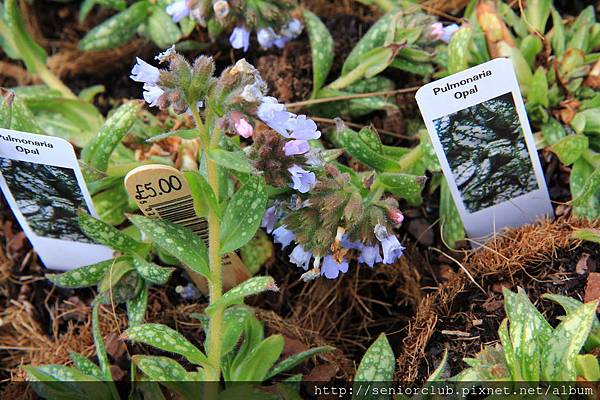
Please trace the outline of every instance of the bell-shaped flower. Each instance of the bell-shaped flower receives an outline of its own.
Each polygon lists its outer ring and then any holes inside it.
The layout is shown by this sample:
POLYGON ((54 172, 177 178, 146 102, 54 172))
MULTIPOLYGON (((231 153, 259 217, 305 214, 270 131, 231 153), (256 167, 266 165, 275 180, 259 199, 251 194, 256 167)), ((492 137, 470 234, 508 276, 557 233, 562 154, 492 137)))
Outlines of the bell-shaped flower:
POLYGON ((288 170, 292 176, 292 184, 289 186, 301 193, 306 193, 312 189, 316 182, 316 177, 314 173, 305 170, 297 165, 293 165, 292 167, 288 168, 288 170))
POLYGON ((165 10, 167 14, 171 16, 172 20, 177 23, 181 21, 182 19, 190 14, 191 10, 190 6, 188 4, 188 0, 178 0, 173 3, 168 5, 165 10))
POLYGON ((239 26, 234 28, 229 38, 231 46, 235 49, 241 49, 245 52, 248 50, 250 41, 250 33, 245 27, 239 26))
POLYGON ((284 224, 273 231, 274 242, 281 244, 283 249, 289 245, 295 238, 294 233, 286 228, 284 224))
POLYGON ((291 262, 302 268, 307 271, 312 257, 312 253, 304 250, 303 245, 297 245, 290 254, 289 258, 291 262))
POLYGON ((348 269, 348 263, 345 259, 339 264, 332 255, 324 256, 323 262, 321 268, 321 274, 325 276, 326 278, 331 279, 335 279, 339 276, 339 272, 346 273, 348 269))
POLYGON ((160 70, 136 56, 136 64, 132 67, 130 78, 137 82, 142 82, 148 84, 155 85, 158 81, 160 77, 160 70))
POLYGON ((286 156, 290 156, 304 154, 308 152, 310 148, 309 143, 305 140, 292 140, 287 142, 284 146, 284 152, 286 156))

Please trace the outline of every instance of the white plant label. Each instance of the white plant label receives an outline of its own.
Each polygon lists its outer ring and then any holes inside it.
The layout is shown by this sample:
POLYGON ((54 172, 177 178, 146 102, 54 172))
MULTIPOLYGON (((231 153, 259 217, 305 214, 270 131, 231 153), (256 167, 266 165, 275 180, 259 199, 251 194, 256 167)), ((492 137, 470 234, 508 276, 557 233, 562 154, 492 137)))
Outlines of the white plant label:
POLYGON ((417 101, 455 203, 469 237, 476 244, 480 244, 502 228, 520 226, 544 217, 552 217, 553 212, 537 151, 512 63, 509 59, 499 58, 422 86, 416 94, 417 101))
POLYGON ((67 270, 110 259, 114 253, 110 248, 95 243, 79 229, 77 214, 80 208, 96 216, 90 195, 87 189, 72 145, 64 139, 4 129, 0 129, 0 187, 17 220, 45 266, 50 269, 67 270))

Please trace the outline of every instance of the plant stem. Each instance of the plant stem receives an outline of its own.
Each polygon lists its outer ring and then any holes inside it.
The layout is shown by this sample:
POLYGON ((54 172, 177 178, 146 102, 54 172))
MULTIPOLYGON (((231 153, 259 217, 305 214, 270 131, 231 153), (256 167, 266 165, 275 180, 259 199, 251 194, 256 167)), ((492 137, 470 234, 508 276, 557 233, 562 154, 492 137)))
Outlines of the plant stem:
POLYGON ((400 171, 405 171, 409 169, 413 164, 421 158, 422 154, 422 150, 421 146, 416 146, 403 156, 401 158, 398 162, 400 171))
MULTIPOLYGON (((223 309, 218 306, 209 319, 209 327, 207 335, 208 341, 206 349, 210 367, 205 370, 205 378, 208 382, 205 395, 207 399, 217 398, 218 392, 218 384, 221 374, 222 323, 223 309)), ((208 248, 211 277, 208 281, 209 289, 209 304, 213 304, 222 297, 222 260, 220 252, 220 224, 216 211, 211 208, 208 214, 209 243, 208 248)), ((192 114, 198 127, 202 150, 207 165, 207 180, 211 188, 217 197, 219 193, 218 165, 208 157, 208 151, 218 147, 220 135, 220 129, 211 121, 207 121, 207 125, 212 131, 212 137, 208 132, 196 107, 192 107, 192 114)), ((212 118, 213 114, 207 109, 207 119, 212 118)))
POLYGON ((60 79, 50 72, 44 64, 38 67, 37 74, 42 81, 49 87, 58 91, 66 98, 71 99, 77 99, 77 97, 60 79))

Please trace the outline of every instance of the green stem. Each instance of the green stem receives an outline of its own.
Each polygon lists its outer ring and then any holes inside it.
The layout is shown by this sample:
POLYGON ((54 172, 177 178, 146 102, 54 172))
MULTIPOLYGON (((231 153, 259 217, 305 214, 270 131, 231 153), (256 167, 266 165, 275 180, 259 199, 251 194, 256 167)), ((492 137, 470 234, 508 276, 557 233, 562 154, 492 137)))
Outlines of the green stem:
MULTIPOLYGON (((206 380, 214 383, 206 385, 206 399, 216 398, 218 393, 218 384, 221 374, 222 323, 224 310, 218 306, 209 320, 208 341, 206 349, 210 367, 206 369, 206 380)), ((222 261, 220 251, 220 224, 215 210, 210 209, 208 215, 209 244, 208 248, 211 277, 209 281, 209 304, 212 305, 222 297, 222 261)), ((218 147, 220 136, 220 130, 216 125, 207 120, 207 125, 212 128, 212 138, 207 131, 197 110, 192 106, 192 114, 198 127, 200 139, 202 143, 202 149, 207 168, 207 180, 214 193, 218 196, 219 188, 218 165, 208 157, 208 151, 218 147)), ((208 115, 212 116, 209 109, 208 115)))
POLYGON ((421 159, 422 155, 422 150, 421 146, 416 146, 403 156, 402 156, 398 162, 400 171, 405 171, 409 169, 413 164, 421 159))
POLYGON ((42 66, 38 66, 37 74, 42 81, 49 87, 58 91, 66 98, 73 99, 77 99, 77 97, 60 79, 50 72, 45 65, 40 65, 42 66))

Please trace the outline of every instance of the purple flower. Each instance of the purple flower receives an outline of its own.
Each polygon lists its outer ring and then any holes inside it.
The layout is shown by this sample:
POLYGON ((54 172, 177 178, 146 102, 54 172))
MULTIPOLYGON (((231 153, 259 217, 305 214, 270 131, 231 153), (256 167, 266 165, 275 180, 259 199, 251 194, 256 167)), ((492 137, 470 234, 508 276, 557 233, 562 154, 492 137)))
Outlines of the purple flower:
POLYGON ((358 259, 358 262, 366 264, 373 268, 375 263, 382 262, 382 258, 380 253, 379 244, 376 243, 375 245, 362 245, 361 249, 361 253, 358 259))
POLYGON ((187 0, 180 0, 168 5, 165 10, 167 14, 171 16, 172 20, 177 23, 181 21, 185 17, 189 15, 192 9, 188 5, 187 0))
POLYGON ((265 229, 267 233, 269 233, 273 232, 274 226, 277 221, 277 208, 276 206, 272 206, 267 209, 266 210, 261 222, 261 227, 265 229))
POLYGON ((398 258, 402 256, 404 248, 400 243, 395 235, 390 235, 381 240, 380 239, 383 250, 383 263, 387 264, 391 264, 395 262, 398 258))
POLYGON ((308 142, 305 140, 292 140, 287 142, 284 146, 284 151, 286 156, 289 156, 303 154, 309 151, 310 147, 308 142))
POLYGON ((331 279, 335 279, 339 276, 339 272, 346 273, 348 269, 348 263, 345 259, 340 263, 337 262, 332 255, 327 255, 323 260, 321 268, 321 274, 326 276, 326 278, 331 279))
POLYGON ((258 108, 257 112, 257 116, 270 127, 282 135, 289 138, 288 131, 290 124, 290 120, 294 115, 286 110, 284 105, 279 103, 274 97, 264 96, 258 108))
POLYGON ((286 247, 294 240, 295 236, 293 232, 287 229, 284 224, 273 231, 272 234, 274 238, 274 242, 277 243, 282 244, 282 250, 286 247))
POLYGON ((455 32, 459 30, 461 28, 456 24, 452 24, 445 27, 443 28, 444 32, 441 38, 441 40, 445 42, 445 43, 449 43, 451 39, 455 32))
POLYGON ((296 190, 297 190, 301 193, 307 193, 315 185, 316 181, 316 177, 314 173, 305 170, 297 165, 293 165, 292 167, 288 168, 288 170, 291 174, 293 183, 289 186, 296 190))
POLYGON ((143 95, 145 101, 152 107, 158 106, 158 99, 164 92, 162 89, 154 85, 147 83, 145 83, 143 87, 144 90, 143 95))
POLYGON ((250 32, 243 27, 239 26, 234 28, 229 38, 231 45, 234 49, 241 49, 245 52, 248 50, 249 46, 250 32))
POLYGON ((362 249, 363 245, 362 243, 358 241, 354 242, 350 242, 348 239, 347 235, 343 235, 341 240, 340 242, 341 246, 345 248, 350 250, 357 249, 362 249))
POLYGON ((294 39, 302 33, 303 27, 302 23, 297 19, 291 19, 282 30, 282 35, 290 39, 294 39))
POLYGON ((294 125, 293 125, 291 137, 297 139, 309 140, 314 139, 318 139, 321 135, 320 131, 317 130, 317 126, 315 122, 304 115, 300 115, 296 117, 294 125))
POLYGON ((456 31, 461 28, 456 24, 452 24, 444 27, 442 23, 438 22, 431 25, 431 29, 430 36, 435 40, 440 40, 446 43, 449 43, 453 35, 456 31))
POLYGON ((238 134, 243 137, 246 138, 252 137, 253 133, 253 128, 248 121, 244 118, 240 118, 239 121, 234 124, 235 129, 238 134))
POLYGON ((278 36, 275 32, 270 26, 266 28, 262 28, 258 30, 257 34, 257 38, 259 43, 263 49, 268 49, 272 47, 275 42, 278 38, 278 36))
POLYGON ((304 270, 308 270, 309 263, 312 257, 312 253, 304 250, 303 246, 297 245, 293 250, 289 257, 290 261, 298 266, 303 268, 304 270))
POLYGON ((136 64, 132 67, 130 78, 135 81, 155 85, 160 77, 160 73, 159 69, 151 65, 138 57, 136 57, 136 64))

